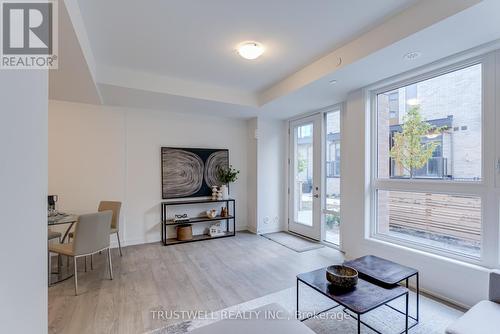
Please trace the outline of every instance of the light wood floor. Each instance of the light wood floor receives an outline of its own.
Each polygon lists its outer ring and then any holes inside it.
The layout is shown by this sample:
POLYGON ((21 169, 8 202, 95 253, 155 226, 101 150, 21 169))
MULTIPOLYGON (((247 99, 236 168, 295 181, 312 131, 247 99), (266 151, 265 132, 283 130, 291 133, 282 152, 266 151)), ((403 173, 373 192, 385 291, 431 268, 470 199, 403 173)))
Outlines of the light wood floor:
POLYGON ((302 253, 295 252, 265 238, 241 231, 236 237, 165 247, 158 243, 125 247, 121 259, 117 250, 113 250, 113 266, 115 277, 112 281, 108 279, 105 263, 105 255, 96 255, 94 261, 94 270, 87 272, 79 272, 79 296, 74 296, 74 287, 72 279, 49 288, 49 333, 140 333, 167 325, 164 321, 153 320, 151 311, 160 309, 169 310, 218 310, 275 292, 295 285, 295 276, 299 273, 342 261, 342 253, 327 247, 302 253))

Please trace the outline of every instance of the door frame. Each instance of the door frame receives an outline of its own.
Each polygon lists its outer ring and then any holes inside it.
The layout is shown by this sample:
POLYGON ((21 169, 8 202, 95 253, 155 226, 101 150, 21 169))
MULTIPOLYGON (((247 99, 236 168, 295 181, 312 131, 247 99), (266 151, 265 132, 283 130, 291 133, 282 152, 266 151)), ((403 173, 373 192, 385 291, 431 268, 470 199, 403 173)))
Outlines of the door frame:
POLYGON ((324 170, 322 163, 324 159, 323 145, 324 133, 324 129, 323 112, 316 112, 316 113, 293 119, 288 121, 288 170, 287 187, 288 191, 287 202, 288 208, 287 212, 288 216, 288 231, 322 242, 323 234, 323 198, 324 192, 323 188, 324 170), (312 212, 313 216, 313 225, 309 226, 293 222, 294 216, 294 206, 292 203, 295 188, 293 186, 295 178, 292 161, 295 157, 293 141, 294 139, 294 128, 303 124, 308 124, 313 122, 313 191, 314 195, 312 212))
MULTIPOLYGON (((325 117, 328 112, 335 111, 340 111, 340 134, 341 146, 343 139, 343 127, 345 107, 345 102, 341 102, 315 111, 310 113, 304 114, 300 116, 288 119, 288 135, 286 144, 287 148, 286 150, 287 154, 286 183, 285 188, 286 196, 285 207, 287 226, 287 231, 289 232, 296 233, 289 229, 290 222, 290 218, 293 217, 293 207, 290 206, 290 200, 291 194, 290 183, 293 177, 291 162, 292 156, 291 151, 293 147, 291 147, 291 123, 302 119, 317 115, 320 115, 321 119, 321 139, 320 143, 321 149, 321 162, 320 166, 321 170, 321 199, 320 230, 321 232, 319 241, 327 246, 342 250, 342 226, 339 232, 340 234, 340 244, 338 245, 325 241, 326 233, 325 226, 326 200, 326 170, 323 162, 325 161, 326 157, 325 144, 326 140, 326 126, 325 117)), ((343 183, 341 178, 340 185, 340 193, 342 194, 343 183)), ((341 163, 341 174, 342 176, 343 163, 341 163)), ((342 148, 341 151, 341 162, 342 158, 342 148)), ((342 215, 342 208, 341 210, 341 217, 342 215)))
POLYGON ((343 139, 345 102, 342 102, 323 109, 322 110, 323 127, 322 150, 322 183, 323 187, 322 198, 322 233, 321 237, 322 243, 336 249, 342 250, 342 209, 343 177, 342 179, 343 171, 343 163, 344 159, 342 158, 343 154, 343 139), (326 227, 325 229, 326 222, 325 215, 333 212, 327 209, 326 201, 327 201, 326 193, 327 189, 326 162, 326 144, 327 128, 326 115, 330 112, 339 112, 339 125, 340 133, 339 137, 340 143, 340 178, 339 182, 340 202, 340 211, 341 221, 339 229, 339 245, 326 240, 326 227))

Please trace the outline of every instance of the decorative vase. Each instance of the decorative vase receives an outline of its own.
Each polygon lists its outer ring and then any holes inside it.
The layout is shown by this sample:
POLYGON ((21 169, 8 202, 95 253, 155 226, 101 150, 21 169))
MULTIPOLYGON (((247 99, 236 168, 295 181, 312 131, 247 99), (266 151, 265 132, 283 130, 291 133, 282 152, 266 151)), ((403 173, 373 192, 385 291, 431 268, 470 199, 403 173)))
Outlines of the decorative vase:
POLYGON ((216 186, 212 186, 212 200, 217 200, 218 191, 218 187, 216 186))
POLYGON ((220 191, 222 194, 222 199, 227 199, 229 198, 229 194, 227 185, 221 185, 220 187, 220 191))
POLYGON ((226 207, 222 207, 221 210, 220 216, 223 217, 228 217, 228 211, 226 207))

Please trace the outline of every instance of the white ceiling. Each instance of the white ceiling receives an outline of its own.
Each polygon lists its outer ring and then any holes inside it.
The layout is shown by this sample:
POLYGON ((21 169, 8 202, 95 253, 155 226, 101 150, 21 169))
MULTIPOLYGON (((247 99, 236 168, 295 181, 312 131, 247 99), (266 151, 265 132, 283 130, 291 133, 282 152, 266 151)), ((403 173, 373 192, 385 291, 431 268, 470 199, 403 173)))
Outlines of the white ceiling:
POLYGON ((96 104, 100 104, 100 99, 99 92, 94 82, 82 51, 64 2, 60 2, 58 15, 59 35, 59 60, 58 69, 50 71, 49 89, 50 99, 69 100, 69 101, 96 104))
POLYGON ((256 93, 261 91, 383 21, 387 17, 406 8, 417 0, 313 0, 235 0, 156 0, 148 1, 126 0, 78 0, 97 65, 123 68, 225 87, 256 93), (256 40, 262 42, 267 49, 264 55, 255 62, 241 59, 234 51, 235 45, 246 40, 256 40))
MULTIPOLYGON (((260 115, 283 119, 343 101, 349 92, 377 81, 500 38, 500 0, 407 0, 353 0, 349 1, 263 0, 244 1, 226 0, 197 1, 77 0, 65 0, 84 57, 91 73, 80 80, 87 80, 90 76, 103 104, 186 112, 198 112, 245 118, 260 115), (238 42, 249 39, 261 41, 268 49, 256 63, 241 59, 232 50, 238 42), (421 51, 424 56, 413 62, 404 61, 402 55, 410 51, 421 51), (334 78, 339 82, 333 86, 327 83, 334 78)), ((75 75, 59 75, 59 88, 69 83, 68 77, 78 81, 75 75)), ((54 94, 58 99, 75 100, 73 96, 65 98, 63 93, 54 94)), ((60 48, 75 48, 74 43, 60 43, 60 48)))
POLYGON ((451 63, 500 48, 500 21, 497 13, 500 13, 500 0, 484 0, 479 4, 449 17, 439 22, 408 36, 361 59, 348 66, 339 69, 295 91, 280 97, 261 107, 258 113, 270 115, 276 114, 280 118, 288 118, 299 114, 314 111, 344 101, 349 92, 401 74, 409 73, 413 75, 421 69, 427 71, 433 67, 445 66, 446 62, 433 65, 437 61, 444 59, 451 63), (402 56, 411 51, 418 51, 422 53, 421 57, 412 61, 405 60, 402 56), (332 80, 337 80, 337 84, 333 85, 328 83, 332 80))

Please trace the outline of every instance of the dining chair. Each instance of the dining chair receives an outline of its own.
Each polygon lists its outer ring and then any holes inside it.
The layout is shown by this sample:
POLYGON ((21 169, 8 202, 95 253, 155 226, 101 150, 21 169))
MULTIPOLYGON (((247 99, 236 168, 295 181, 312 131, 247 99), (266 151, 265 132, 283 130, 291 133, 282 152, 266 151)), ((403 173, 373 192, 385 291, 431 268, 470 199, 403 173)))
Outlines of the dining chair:
POLYGON ((58 238, 60 243, 62 235, 60 232, 56 232, 54 231, 48 230, 48 240, 52 240, 58 238))
POLYGON ((57 253, 59 255, 64 255, 73 258, 75 289, 75 295, 78 295, 77 258, 84 257, 103 251, 107 251, 110 279, 113 279, 112 265, 110 247, 110 241, 109 234, 113 212, 110 210, 96 213, 81 215, 75 228, 73 242, 62 244, 49 244, 49 252, 57 253))
MULTIPOLYGON (((49 230, 48 231, 48 241, 55 239, 58 239, 59 243, 61 242, 62 233, 49 230)), ((48 256, 48 281, 50 286, 51 276, 52 272, 51 271, 52 264, 51 263, 51 256, 49 251, 48 256)))
MULTIPOLYGON (((110 210, 113 212, 113 217, 112 217, 110 234, 116 234, 119 248, 120 256, 122 256, 122 252, 119 231, 119 220, 121 207, 122 203, 117 201, 100 201, 98 208, 98 212, 110 210)), ((73 238, 73 232, 70 232, 68 236, 70 239, 73 238)), ((91 269, 92 267, 92 256, 91 258, 91 269)), ((85 261, 85 267, 86 265, 86 259, 85 261)))
POLYGON ((99 203, 98 212, 110 210, 113 212, 113 217, 112 217, 110 234, 116 234, 118 243, 120 256, 122 256, 122 252, 119 231, 119 219, 121 207, 122 203, 117 201, 102 201, 99 203))

